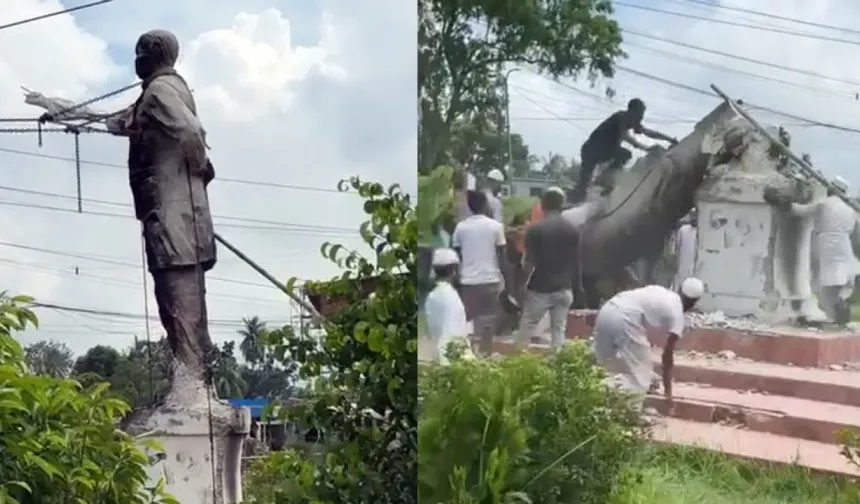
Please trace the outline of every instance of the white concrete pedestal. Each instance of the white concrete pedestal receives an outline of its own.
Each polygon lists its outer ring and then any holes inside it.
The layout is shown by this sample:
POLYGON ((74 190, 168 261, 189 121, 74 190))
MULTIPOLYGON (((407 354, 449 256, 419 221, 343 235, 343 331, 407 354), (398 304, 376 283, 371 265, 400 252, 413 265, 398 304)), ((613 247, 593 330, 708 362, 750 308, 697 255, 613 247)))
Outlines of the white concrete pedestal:
POLYGON ((163 402, 152 408, 132 412, 123 423, 123 430, 142 440, 151 439, 160 444, 164 451, 158 452, 145 448, 153 464, 149 471, 151 484, 155 484, 160 478, 164 478, 167 491, 182 504, 237 504, 242 502, 241 460, 243 443, 250 431, 250 412, 248 408, 231 406, 210 395, 203 381, 178 364, 175 369, 172 389, 163 402))
POLYGON ((767 143, 752 135, 747 151, 740 159, 716 169, 711 178, 697 193, 698 231, 696 274, 706 285, 706 294, 699 303, 704 312, 720 311, 731 317, 752 317, 768 323, 785 323, 803 317, 809 320, 820 320, 823 315, 812 292, 810 277, 812 223, 810 219, 800 219, 776 210, 763 200, 765 187, 788 187, 791 182, 777 171, 777 161, 767 156, 767 143))

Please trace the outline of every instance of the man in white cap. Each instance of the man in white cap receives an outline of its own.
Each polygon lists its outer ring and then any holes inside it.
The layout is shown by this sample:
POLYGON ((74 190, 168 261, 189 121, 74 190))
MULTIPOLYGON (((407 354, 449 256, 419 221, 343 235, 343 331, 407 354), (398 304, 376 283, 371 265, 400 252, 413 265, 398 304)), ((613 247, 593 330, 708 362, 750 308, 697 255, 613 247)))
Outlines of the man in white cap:
POLYGON ((503 207, 499 196, 501 192, 505 177, 501 170, 497 169, 492 169, 487 175, 487 186, 486 190, 489 214, 488 216, 499 222, 504 222, 503 217, 503 207))
POLYGON ((855 211, 838 196, 838 192, 847 193, 849 187, 844 179, 837 177, 832 182, 834 189, 828 190, 827 198, 808 204, 777 205, 797 216, 814 218, 814 231, 813 244, 817 258, 817 273, 818 283, 821 289, 819 303, 830 319, 843 326, 851 321, 850 307, 846 301, 854 290, 856 276, 860 275, 860 264, 853 252, 851 236, 858 226, 858 217, 855 211))
POLYGON ((528 276, 520 330, 517 345, 522 348, 526 346, 538 325, 545 316, 549 313, 552 348, 559 348, 566 339, 566 325, 568 312, 573 301, 573 286, 579 292, 579 266, 578 261, 579 233, 576 227, 563 218, 561 214, 565 199, 564 191, 557 187, 551 187, 544 192, 541 198, 541 205, 544 217, 527 228, 525 235, 523 264, 528 276))
POLYGON ((650 388, 653 366, 651 359, 651 338, 662 334, 667 336, 662 355, 662 377, 664 393, 671 406, 672 392, 672 373, 674 362, 674 350, 678 340, 682 337, 685 325, 684 313, 692 309, 704 293, 704 286, 700 279, 690 277, 683 281, 678 292, 656 285, 652 285, 622 292, 611 298, 599 311, 593 329, 594 350, 598 361, 608 373, 610 384, 631 394, 637 406, 641 407, 650 388))
POLYGON ((453 341, 460 340, 468 343, 468 331, 465 309, 460 297, 453 284, 458 272, 459 258, 457 252, 449 248, 440 248, 433 251, 432 266, 436 281, 436 285, 427 298, 425 304, 425 319, 427 335, 434 346, 434 358, 438 363, 447 364, 446 352, 449 344, 453 341))

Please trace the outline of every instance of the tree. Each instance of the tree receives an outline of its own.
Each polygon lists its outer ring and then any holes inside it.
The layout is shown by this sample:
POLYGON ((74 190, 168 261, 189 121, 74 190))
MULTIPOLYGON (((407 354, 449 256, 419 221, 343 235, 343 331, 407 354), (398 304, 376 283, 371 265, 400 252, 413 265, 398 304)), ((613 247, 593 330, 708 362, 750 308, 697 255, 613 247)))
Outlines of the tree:
POLYGON ((446 162, 444 157, 449 148, 453 125, 461 118, 488 123, 503 124, 500 112, 504 103, 504 83, 501 76, 508 65, 527 65, 552 77, 576 76, 584 72, 592 79, 601 76, 612 77, 615 59, 625 56, 620 47, 621 33, 618 24, 609 17, 612 13, 611 2, 604 0, 550 0, 542 2, 499 2, 488 0, 465 2, 457 0, 419 0, 418 54, 419 140, 419 172, 425 174, 438 165, 446 162))
POLYGON ((119 352, 115 348, 103 345, 98 345, 91 348, 82 356, 77 359, 74 365, 74 371, 75 375, 95 374, 109 380, 115 374, 119 364, 120 356, 119 352))
POLYGON ((111 347, 101 345, 90 348, 85 355, 78 358, 74 367, 74 373, 78 380, 87 385, 102 382, 110 383, 110 392, 121 397, 133 407, 143 407, 163 396, 167 389, 171 358, 171 350, 164 338, 157 341, 149 342, 137 339, 132 346, 122 353, 111 347))
MULTIPOLYGON (((383 186, 351 178, 347 185, 365 199, 364 208, 370 219, 359 228, 363 239, 376 256, 368 259, 339 245, 323 244, 322 253, 344 269, 343 274, 326 282, 310 282, 303 285, 306 292, 323 295, 338 307, 323 323, 324 334, 319 339, 296 333, 289 327, 271 331, 266 338, 275 356, 301 362, 300 376, 316 384, 303 405, 287 413, 292 421, 312 427, 325 434, 327 453, 322 457, 295 452, 284 453, 258 462, 251 473, 249 502, 310 504, 316 502, 406 504, 416 503, 417 437, 417 301, 416 290, 417 220, 410 198, 394 186, 385 191, 383 186), (253 490, 264 487, 266 495, 255 495, 253 490), (271 481, 282 481, 282 485, 272 488, 271 481)), ((346 190, 343 181, 338 189, 346 190)))
POLYGON ((218 397, 224 399, 241 398, 245 397, 246 384, 242 378, 240 371, 240 367, 235 356, 235 344, 231 341, 223 343, 218 350, 213 367, 213 376, 214 386, 218 397))
MULTIPOLYGON (((508 136, 503 128, 482 128, 478 122, 465 119, 458 119, 452 126, 452 136, 449 148, 451 160, 476 175, 488 173, 491 169, 502 169, 509 165, 508 136)), ((530 168, 530 162, 535 158, 531 154, 521 135, 514 133, 510 137, 511 145, 510 156, 513 161, 513 176, 526 176, 530 168)))
POLYGON ((73 354, 70 348, 65 344, 53 340, 49 341, 40 341, 30 345, 25 348, 25 358, 28 366, 34 373, 55 378, 65 378, 69 376, 73 366, 73 354))
POLYGON ((116 428, 117 421, 130 410, 126 404, 105 394, 108 385, 102 384, 82 390, 80 385, 72 380, 35 375, 26 364, 24 351, 12 336, 38 324, 37 316, 25 307, 33 300, 26 297, 10 297, 0 292, 0 389, 0 421, 3 431, 0 442, 0 502, 26 504, 62 504, 69 503, 118 504, 179 503, 163 493, 163 481, 151 489, 147 487, 148 457, 138 448, 136 440, 116 428))
POLYGON ((265 350, 261 342, 261 336, 266 329, 266 323, 256 316, 248 318, 243 318, 242 321, 245 327, 237 332, 242 338, 240 345, 240 352, 247 363, 252 367, 260 365, 265 361, 265 350))

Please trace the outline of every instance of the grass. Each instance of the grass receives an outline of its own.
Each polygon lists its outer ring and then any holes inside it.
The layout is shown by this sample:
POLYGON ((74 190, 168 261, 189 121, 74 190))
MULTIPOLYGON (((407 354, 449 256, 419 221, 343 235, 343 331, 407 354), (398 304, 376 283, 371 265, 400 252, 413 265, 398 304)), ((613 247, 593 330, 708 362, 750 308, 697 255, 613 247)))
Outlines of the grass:
POLYGON ((655 446, 650 448, 642 463, 642 477, 639 483, 614 499, 611 504, 853 504, 860 503, 860 483, 844 478, 819 476, 799 467, 772 466, 728 458, 717 453, 690 448, 663 446, 655 446))

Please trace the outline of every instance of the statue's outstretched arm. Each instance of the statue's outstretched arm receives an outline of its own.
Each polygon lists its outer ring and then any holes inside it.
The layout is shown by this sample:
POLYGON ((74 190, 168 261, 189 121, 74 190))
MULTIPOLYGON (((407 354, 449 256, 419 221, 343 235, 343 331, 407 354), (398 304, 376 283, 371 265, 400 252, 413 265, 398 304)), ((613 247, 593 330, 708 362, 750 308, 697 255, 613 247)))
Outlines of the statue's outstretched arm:
POLYGON ((112 134, 118 136, 129 136, 134 106, 132 105, 124 109, 119 111, 109 116, 105 120, 105 124, 108 131, 112 134))

